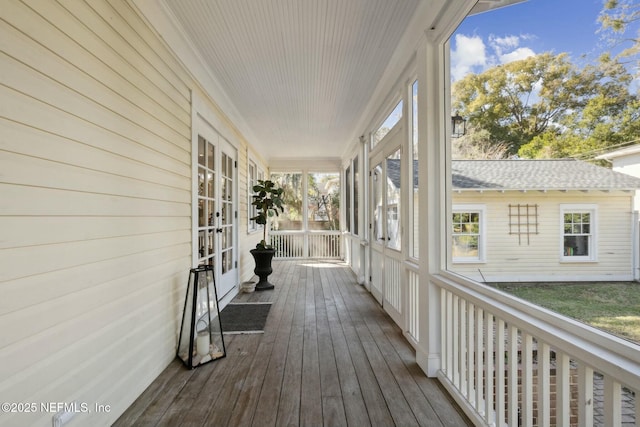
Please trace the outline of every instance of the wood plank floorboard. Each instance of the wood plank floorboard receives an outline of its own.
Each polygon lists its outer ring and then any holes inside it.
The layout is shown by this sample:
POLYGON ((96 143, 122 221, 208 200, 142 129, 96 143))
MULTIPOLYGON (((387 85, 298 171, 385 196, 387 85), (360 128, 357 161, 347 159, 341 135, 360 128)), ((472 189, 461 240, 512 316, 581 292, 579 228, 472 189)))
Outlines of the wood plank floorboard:
POLYGON ((466 426, 471 424, 436 379, 427 378, 415 362, 415 352, 398 327, 366 289, 357 284, 349 267, 339 262, 297 260, 274 262, 274 273, 269 277, 276 289, 237 296, 234 302, 272 302, 264 334, 225 335, 226 357, 190 371, 178 360, 173 361, 117 421, 116 426, 359 426, 466 426))

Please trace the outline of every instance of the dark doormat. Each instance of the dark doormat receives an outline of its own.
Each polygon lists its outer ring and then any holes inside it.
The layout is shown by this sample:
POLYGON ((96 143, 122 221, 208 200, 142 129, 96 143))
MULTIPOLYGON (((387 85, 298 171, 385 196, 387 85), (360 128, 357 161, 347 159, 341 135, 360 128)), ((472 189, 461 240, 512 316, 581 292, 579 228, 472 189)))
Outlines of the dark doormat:
POLYGON ((220 315, 223 334, 245 334, 264 333, 264 328, 269 311, 271 307, 271 302, 259 302, 255 303, 230 303, 222 310, 220 315))

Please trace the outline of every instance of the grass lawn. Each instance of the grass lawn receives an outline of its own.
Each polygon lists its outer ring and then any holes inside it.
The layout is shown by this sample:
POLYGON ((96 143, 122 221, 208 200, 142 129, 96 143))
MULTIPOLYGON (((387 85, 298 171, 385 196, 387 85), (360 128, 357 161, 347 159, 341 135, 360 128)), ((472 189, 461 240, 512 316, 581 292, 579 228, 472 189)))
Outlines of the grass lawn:
POLYGON ((515 284, 495 284, 496 288, 521 298, 588 324, 616 335, 640 344, 640 283, 632 282, 590 282, 588 283, 557 283, 515 284))

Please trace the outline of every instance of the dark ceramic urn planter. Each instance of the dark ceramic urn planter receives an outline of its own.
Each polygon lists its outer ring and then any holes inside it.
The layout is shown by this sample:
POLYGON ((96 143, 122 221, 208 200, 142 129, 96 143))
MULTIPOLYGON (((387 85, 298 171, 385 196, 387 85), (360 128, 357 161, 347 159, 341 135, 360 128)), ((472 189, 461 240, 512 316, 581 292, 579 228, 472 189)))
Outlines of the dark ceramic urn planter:
POLYGON ((259 282, 256 284, 255 289, 257 291, 273 289, 274 285, 270 283, 267 278, 273 271, 271 266, 272 260, 275 254, 275 249, 253 249, 250 251, 255 261, 255 267, 254 272, 259 278, 259 282))

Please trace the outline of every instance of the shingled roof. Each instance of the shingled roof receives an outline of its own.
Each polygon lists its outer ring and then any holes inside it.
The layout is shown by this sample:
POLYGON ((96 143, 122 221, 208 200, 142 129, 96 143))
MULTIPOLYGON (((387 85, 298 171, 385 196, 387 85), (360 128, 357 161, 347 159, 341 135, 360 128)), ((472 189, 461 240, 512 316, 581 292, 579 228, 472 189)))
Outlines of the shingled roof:
MULTIPOLYGON (((454 190, 493 190, 502 191, 515 190, 519 191, 528 190, 536 191, 565 190, 633 190, 640 189, 640 179, 585 162, 571 159, 537 160, 519 160, 452 160, 452 186, 454 190)), ((400 178, 400 161, 387 159, 387 172, 390 180, 397 186, 400 178)), ((417 168, 414 168, 414 189, 417 184, 417 168)))
POLYGON ((457 190, 631 190, 640 189, 640 179, 585 162, 571 159, 539 160, 519 160, 461 160, 452 162, 452 172, 453 188, 457 190))

